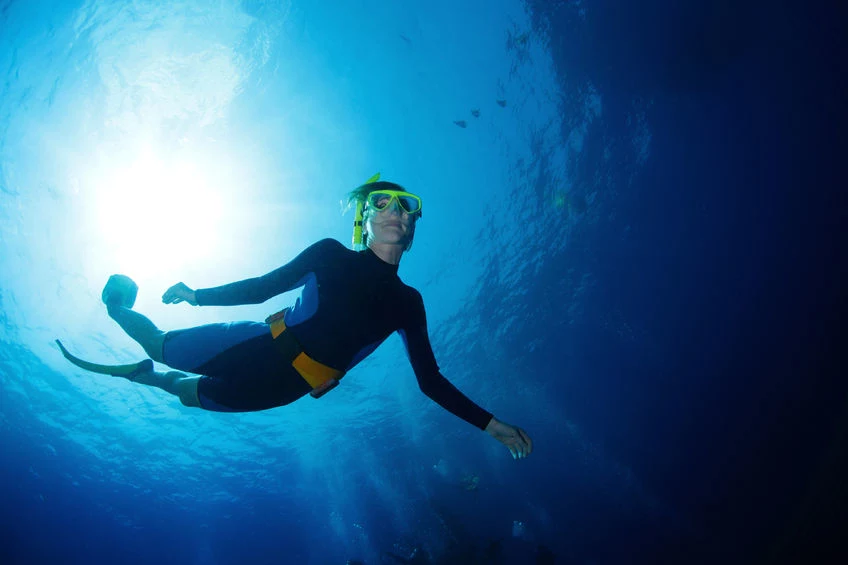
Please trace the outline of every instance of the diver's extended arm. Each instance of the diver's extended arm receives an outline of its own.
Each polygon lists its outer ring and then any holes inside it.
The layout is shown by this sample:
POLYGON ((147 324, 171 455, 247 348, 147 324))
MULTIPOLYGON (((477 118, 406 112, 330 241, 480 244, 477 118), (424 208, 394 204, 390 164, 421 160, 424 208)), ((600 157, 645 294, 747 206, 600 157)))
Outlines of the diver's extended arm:
POLYGON ((401 329, 400 333, 404 341, 419 387, 424 394, 448 411, 484 431, 489 423, 493 415, 479 406, 466 396, 441 374, 430 344, 423 301, 417 291, 412 299, 418 302, 410 312, 406 327, 401 329))
POLYGON ((420 388, 426 395, 448 411, 487 432, 507 447, 514 458, 519 459, 526 457, 532 450, 532 441, 524 430, 500 421, 489 412, 479 406, 467 397, 443 376, 439 370, 429 339, 423 302, 420 295, 416 293, 418 303, 409 326, 401 332, 420 388))
POLYGON ((173 286, 163 296, 163 301, 169 303, 184 301, 194 305, 207 306, 226 306, 262 303, 274 296, 301 286, 304 278, 313 268, 315 258, 322 254, 322 249, 330 245, 341 245, 333 240, 322 240, 309 247, 287 264, 262 276, 244 280, 212 288, 193 290, 181 283, 173 286), (169 302, 168 297, 174 301, 169 302))

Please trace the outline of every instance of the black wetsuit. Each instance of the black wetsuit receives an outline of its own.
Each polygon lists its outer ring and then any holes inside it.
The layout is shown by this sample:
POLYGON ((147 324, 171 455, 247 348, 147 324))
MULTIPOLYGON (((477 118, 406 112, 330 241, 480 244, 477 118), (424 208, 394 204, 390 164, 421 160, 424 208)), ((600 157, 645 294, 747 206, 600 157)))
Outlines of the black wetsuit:
MULTIPOLYGON (((213 288, 196 290, 198 305, 236 305, 261 303, 281 293, 302 287, 301 296, 286 314, 285 323, 307 354, 317 362, 347 372, 373 351, 396 330, 402 337, 421 390, 445 409, 483 430, 493 416, 467 398, 440 373, 429 340, 423 302, 419 293, 402 282, 397 275, 397 266, 383 262, 370 249, 360 252, 351 251, 335 240, 325 239, 309 247, 289 263, 263 276, 213 288)), ((224 411, 254 411, 284 405, 308 393, 312 388, 280 355, 267 324, 240 322, 232 324, 217 324, 168 332, 164 348, 164 361, 172 367, 203 375, 198 385, 198 394, 203 408, 224 411)))

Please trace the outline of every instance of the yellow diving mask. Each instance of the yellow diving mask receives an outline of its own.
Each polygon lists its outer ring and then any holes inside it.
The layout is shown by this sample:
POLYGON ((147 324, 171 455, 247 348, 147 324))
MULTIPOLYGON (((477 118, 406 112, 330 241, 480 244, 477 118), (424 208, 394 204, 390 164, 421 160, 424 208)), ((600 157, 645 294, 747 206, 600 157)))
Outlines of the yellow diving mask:
POLYGON ((366 207, 381 211, 386 209, 396 202, 401 210, 411 215, 421 216, 422 212, 422 202, 420 197, 408 192, 392 190, 380 190, 369 193, 366 197, 366 207))

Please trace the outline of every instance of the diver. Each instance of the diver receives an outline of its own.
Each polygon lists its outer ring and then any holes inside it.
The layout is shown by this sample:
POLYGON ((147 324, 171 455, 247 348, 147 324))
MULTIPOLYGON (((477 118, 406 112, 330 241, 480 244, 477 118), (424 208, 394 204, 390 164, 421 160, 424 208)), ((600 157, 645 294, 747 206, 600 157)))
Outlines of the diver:
POLYGON ((355 207, 353 251, 332 239, 321 240, 304 250, 290 262, 265 275, 216 287, 195 290, 180 281, 165 291, 161 300, 167 304, 186 303, 196 307, 258 304, 287 291, 301 288, 301 294, 293 306, 266 318, 264 323, 248 321, 212 324, 164 332, 145 316, 133 310, 138 286, 127 276, 112 275, 101 294, 109 315, 151 358, 131 365, 99 365, 77 358, 56 341, 67 359, 82 368, 159 388, 179 398, 183 405, 221 412, 259 411, 286 405, 309 394, 317 399, 338 385, 343 376, 372 352, 394 331, 401 335, 421 392, 451 413, 486 432, 506 446, 516 460, 530 455, 533 443, 524 430, 501 421, 469 399, 441 374, 430 345, 423 301, 418 291, 402 282, 397 273, 401 256, 412 246, 416 225, 422 214, 422 199, 394 183, 379 180, 379 173, 348 195, 348 204, 355 207), (175 370, 154 371, 153 360, 175 370))

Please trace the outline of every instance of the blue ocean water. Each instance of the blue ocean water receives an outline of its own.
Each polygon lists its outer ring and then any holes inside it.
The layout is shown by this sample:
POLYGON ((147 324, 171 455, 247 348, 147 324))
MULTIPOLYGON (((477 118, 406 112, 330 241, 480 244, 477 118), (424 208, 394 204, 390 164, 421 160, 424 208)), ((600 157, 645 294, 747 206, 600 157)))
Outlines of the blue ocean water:
POLYGON ((427 554, 431 563, 814 563, 838 559, 832 545, 845 527, 846 407, 846 198, 836 172, 844 161, 846 96, 843 17, 836 6, 816 11, 787 3, 552 1, 444 2, 4 1, 0 8, 0 563, 382 564, 427 554), (66 363, 52 342, 59 337, 80 356, 105 363, 131 362, 145 355, 106 315, 99 293, 110 273, 127 273, 141 285, 136 307, 166 330, 228 320, 259 320, 295 299, 293 292, 259 306, 198 308, 161 304, 161 292, 177 281, 203 288, 264 274, 325 236, 349 243, 352 215, 339 205, 345 193, 378 171, 422 196, 426 210, 399 276, 423 293, 434 350, 446 377, 497 417, 526 429, 535 443, 530 458, 515 462, 501 445, 429 401, 418 389, 400 339, 392 337, 326 397, 254 414, 218 414, 185 407, 162 391, 79 371, 66 363))

